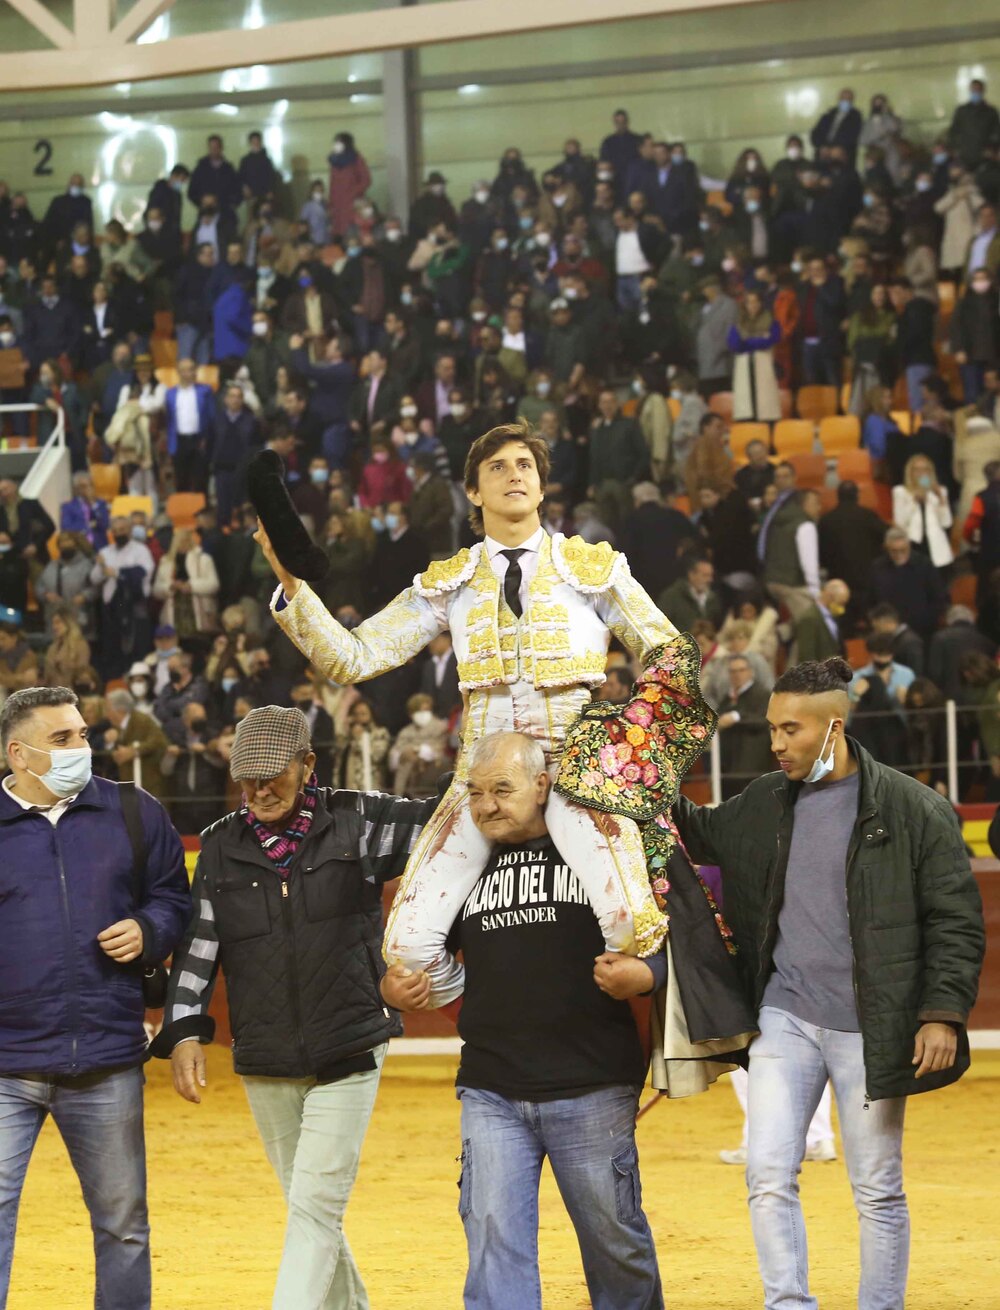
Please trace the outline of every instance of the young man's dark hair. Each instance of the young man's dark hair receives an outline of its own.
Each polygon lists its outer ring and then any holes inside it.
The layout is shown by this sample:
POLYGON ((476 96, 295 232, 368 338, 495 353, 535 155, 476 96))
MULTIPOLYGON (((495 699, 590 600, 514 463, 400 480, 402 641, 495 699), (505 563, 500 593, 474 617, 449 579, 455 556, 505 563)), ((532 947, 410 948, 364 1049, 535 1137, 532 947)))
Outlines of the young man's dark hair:
POLYGON ((866 640, 866 649, 871 656, 885 656, 894 657, 894 644, 892 636, 887 633, 871 633, 866 640))
POLYGON ((893 621, 898 624, 900 616, 898 611, 894 606, 887 602, 882 602, 871 607, 868 612, 868 620, 873 623, 880 620, 893 621))
POLYGON ((853 677, 851 666, 841 657, 833 657, 823 661, 807 661, 791 667, 774 683, 773 694, 788 693, 792 694, 821 695, 833 692, 845 692, 853 677))
MULTIPOLYGON (((513 442, 525 445, 533 457, 538 474, 541 488, 544 493, 550 470, 550 459, 548 446, 545 440, 537 435, 526 421, 500 425, 492 429, 476 440, 470 448, 466 460, 464 478, 464 484, 467 491, 478 491, 480 466, 491 458, 504 446, 513 442)), ((475 530, 481 531, 483 525, 482 510, 474 506, 469 517, 475 530)))
POLYGON ((837 490, 838 504, 857 504, 859 497, 859 491, 858 486, 854 481, 847 480, 840 483, 837 490))

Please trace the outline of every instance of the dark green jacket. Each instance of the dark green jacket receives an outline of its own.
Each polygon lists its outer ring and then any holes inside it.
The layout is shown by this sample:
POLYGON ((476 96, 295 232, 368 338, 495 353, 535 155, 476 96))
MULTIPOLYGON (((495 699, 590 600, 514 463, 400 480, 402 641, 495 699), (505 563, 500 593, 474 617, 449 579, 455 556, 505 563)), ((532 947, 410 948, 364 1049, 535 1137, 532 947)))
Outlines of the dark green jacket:
POLYGON ((814 605, 795 623, 795 637, 799 662, 812 661, 821 661, 843 653, 843 643, 834 639, 818 606, 814 605))
POLYGON ((720 628, 725 618, 725 606, 716 592, 712 589, 704 611, 698 606, 686 577, 682 577, 663 590, 657 602, 659 608, 680 632, 690 632, 692 624, 699 619, 708 619, 716 628, 720 628))
POLYGON ((763 579, 766 584, 775 583, 793 587, 803 587, 806 581, 801 565, 796 540, 797 529, 809 519, 803 509, 798 495, 793 492, 778 509, 767 528, 766 546, 764 560, 763 579))
MULTIPOLYGON (((868 1096, 877 1100, 932 1090, 956 1081, 969 1066, 969 1047, 965 1024, 976 997, 985 941, 981 900, 955 814, 948 802, 926 786, 877 762, 851 738, 847 739, 860 771, 858 819, 848 853, 846 876, 849 919, 854 955, 855 992, 862 1031, 868 1096), (956 1064, 949 1070, 914 1079, 912 1061, 917 1027, 928 1021, 952 1022, 960 1029, 956 1064)), ((752 1003, 758 1010, 770 975, 799 784, 773 772, 750 783, 740 795, 714 809, 698 807, 682 797, 675 810, 681 836, 694 862, 719 865, 723 873, 726 916, 739 949, 736 962, 752 1003)))

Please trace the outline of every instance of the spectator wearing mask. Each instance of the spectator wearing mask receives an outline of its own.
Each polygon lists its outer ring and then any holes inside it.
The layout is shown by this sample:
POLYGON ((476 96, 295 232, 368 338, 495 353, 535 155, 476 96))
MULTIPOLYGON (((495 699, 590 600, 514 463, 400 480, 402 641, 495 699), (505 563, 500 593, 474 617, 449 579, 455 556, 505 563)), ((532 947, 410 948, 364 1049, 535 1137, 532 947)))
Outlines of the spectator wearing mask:
POLYGON ((619 194, 619 200, 623 200, 626 194, 625 185, 631 164, 638 159, 643 138, 630 129, 628 112, 623 109, 617 109, 612 116, 613 130, 601 143, 599 160, 610 166, 609 170, 602 170, 598 163, 597 174, 598 180, 610 180, 616 183, 619 194), (611 177, 607 179, 607 172, 610 171, 611 177))
POLYGON ((943 221, 939 260, 942 275, 961 281, 965 269, 969 248, 977 229, 976 219, 983 202, 972 172, 956 159, 949 162, 947 174, 948 188, 934 204, 934 211, 943 221))
POLYGON ((897 314, 896 341, 899 362, 906 379, 909 407, 912 412, 918 412, 921 406, 920 384, 935 371, 937 364, 935 349, 936 303, 916 294, 912 283, 907 278, 898 278, 890 286, 890 300, 897 314))
POLYGON ((436 796, 438 779, 446 767, 448 722, 434 714, 432 697, 423 693, 416 693, 408 698, 405 706, 411 722, 400 731, 389 751, 388 765, 393 774, 392 790, 398 795, 417 800, 436 796))
POLYGON ((896 662, 910 668, 919 676, 925 672, 924 640, 905 623, 901 621, 898 611, 890 604, 883 602, 873 606, 868 612, 868 620, 872 633, 891 637, 893 655, 896 662))
POLYGON ((845 87, 840 93, 837 104, 822 115, 810 134, 810 140, 821 162, 832 147, 842 147, 852 170, 855 166, 858 146, 863 127, 862 117, 854 104, 854 91, 845 87))
POLYGON ((953 520, 947 494, 938 483, 933 463, 925 455, 914 455, 906 462, 903 484, 893 487, 893 519, 895 524, 906 532, 910 542, 940 570, 947 570, 954 558, 949 536, 953 520))
POLYGON ((733 654, 728 660, 729 690, 718 706, 723 799, 738 795, 749 781, 771 771, 773 762, 767 718, 771 687, 757 683, 753 666, 744 654, 733 654))
POLYGON ((260 200, 274 193, 280 182, 280 176, 272 161, 264 144, 262 134, 258 131, 251 131, 248 136, 248 150, 241 160, 236 174, 243 188, 243 196, 248 200, 260 200))
POLYGON ((64 366, 78 357, 82 326, 79 313, 71 300, 60 295, 56 279, 48 274, 41 278, 38 296, 25 305, 23 339, 25 352, 33 367, 38 368, 44 360, 54 359, 64 366))
POLYGON ((851 598, 850 589, 844 581, 834 578, 824 584, 811 610, 807 610, 794 622, 795 662, 820 661, 843 654, 844 644, 839 621, 844 617, 851 598))
POLYGON ((695 529, 689 518, 674 506, 676 487, 672 480, 662 484, 663 492, 653 482, 639 482, 632 489, 633 510, 624 521, 621 538, 622 548, 628 559, 632 575, 648 594, 658 596, 675 582, 682 573, 682 552, 695 540, 695 529))
POLYGON ((215 426, 216 409, 211 386, 196 381, 196 365, 191 357, 182 357, 178 363, 178 384, 168 389, 166 399, 167 451, 173 461, 176 491, 205 491, 207 484, 207 452, 215 426))
POLYGON ((187 725, 183 720, 184 711, 191 705, 196 705, 204 711, 210 699, 210 692, 207 682, 201 677, 195 677, 193 670, 193 658, 188 652, 178 651, 169 657, 167 663, 168 681, 157 697, 155 703, 155 715, 168 739, 176 745, 185 746, 187 725))
POLYGON ((415 394, 418 416, 422 422, 429 422, 435 432, 439 431, 441 424, 450 411, 450 394, 456 383, 457 373, 457 363, 455 355, 445 351, 434 360, 433 377, 421 383, 415 394))
POLYGON ((179 652, 175 628, 160 623, 153 632, 153 648, 144 659, 151 677, 154 701, 165 688, 169 687, 170 659, 179 652))
POLYGON ((388 373, 388 361, 382 349, 373 349, 362 361, 360 378, 354 389, 350 404, 350 426, 355 433, 370 440, 377 425, 393 422, 398 414, 403 395, 398 381, 388 373))
POLYGON ((886 531, 884 555, 873 563, 871 571, 871 589, 874 600, 892 605, 901 619, 926 642, 936 629, 946 606, 947 593, 941 571, 935 567, 927 554, 914 550, 907 532, 894 525, 886 531))
POLYGON ((387 502, 384 512, 373 517, 372 524, 378 534, 372 566, 372 609, 379 609, 411 585, 415 574, 428 566, 430 559, 429 549, 424 539, 411 525, 406 503, 402 499, 387 502))
POLYGON ((263 646, 249 652, 247 659, 249 668, 246 690, 251 703, 255 705, 286 705, 289 697, 292 679, 284 673, 274 667, 269 651, 263 646))
POLYGON ((847 348, 851 356, 853 384, 852 389, 851 413, 861 412, 866 394, 875 383, 882 382, 887 385, 894 380, 896 371, 895 342, 897 327, 896 315, 890 304, 887 289, 882 283, 876 283, 871 287, 866 304, 851 315, 847 333, 847 348))
POLYGON ((737 325, 739 310, 735 300, 724 292, 720 278, 712 276, 702 280, 699 287, 703 300, 698 316, 695 347, 700 391, 706 399, 714 393, 731 389, 733 363, 729 340, 730 331, 737 325))
POLYGON ((330 244, 331 234, 330 215, 325 186, 321 180, 317 179, 311 185, 309 198, 302 205, 299 215, 299 222, 305 224, 309 238, 314 245, 321 249, 330 244))
POLYGON ((453 551, 453 530, 452 526, 453 504, 450 482, 437 472, 435 457, 426 453, 418 453, 412 459, 411 466, 414 471, 412 492, 408 505, 408 517, 412 526, 424 541, 432 559, 447 559, 453 551))
POLYGON ((76 173, 70 176, 65 192, 52 198, 42 224, 43 239, 48 249, 53 252, 57 246, 72 240, 75 230, 83 224, 89 231, 93 231, 93 208, 91 198, 84 193, 85 181, 82 174, 76 173))
POLYGON ((309 358, 315 363, 322 361, 326 342, 338 333, 339 329, 337 302, 332 295, 318 284, 316 275, 309 265, 302 263, 295 277, 296 288, 285 298, 280 315, 280 327, 292 339, 301 338, 297 345, 306 342, 309 358))
POLYGON ((949 144, 966 167, 973 170, 978 167, 987 148, 996 144, 1000 138, 1000 117, 996 108, 986 100, 985 83, 977 77, 969 83, 969 99, 955 109, 948 135, 949 144))
POLYGON ((908 690, 916 676, 912 670, 896 662, 892 649, 891 637, 875 633, 866 640, 869 662, 855 671, 848 689, 848 696, 852 706, 851 726, 856 737, 867 743, 867 747, 880 762, 896 767, 904 765, 907 757, 904 707, 908 690))
POLYGON ((409 218, 409 233, 411 240, 422 240, 442 223, 452 226, 458 221, 453 205, 447 194, 447 179, 439 171, 432 171, 428 175, 421 192, 411 207, 409 218))
POLYGON ((90 581, 91 560, 81 547, 83 537, 60 529, 57 541, 58 558, 47 561, 35 584, 36 595, 43 604, 45 616, 46 634, 52 636, 52 619, 57 609, 65 608, 73 615, 83 634, 89 638, 94 633, 93 614, 94 589, 90 581))
POLYGON ((166 791, 159 764, 168 747, 168 742, 155 718, 141 708, 130 691, 115 689, 108 693, 105 699, 107 717, 111 726, 104 734, 104 746, 110 753, 121 782, 135 782, 156 799, 162 801, 166 791))
POLYGON ((950 326, 950 342, 955 361, 959 366, 965 403, 974 404, 982 393, 986 368, 996 368, 1000 360, 1000 313, 998 309, 998 296, 993 275, 986 267, 979 267, 974 270, 966 290, 955 307, 950 326))
POLYGON ((338 787, 356 791, 386 791, 388 786, 388 759, 391 741, 389 730, 377 724, 371 707, 366 700, 358 700, 349 713, 347 740, 339 752, 334 781, 338 787))
POLYGON ((4 876, 17 880, 18 894, 5 896, 1 950, 6 980, 0 1043, 0 1094, 5 1142, 2 1183, 5 1209, 0 1257, 0 1303, 7 1300, 17 1209, 27 1164, 46 1117, 50 1115, 64 1140, 81 1185, 94 1233, 96 1301, 139 1309, 152 1304, 143 1119, 143 1065, 148 1041, 143 1029, 142 967, 166 959, 179 942, 192 908, 181 845, 160 804, 142 791, 130 797, 145 849, 140 874, 117 786, 92 774, 92 752, 76 695, 70 689, 33 687, 7 699, 0 717, 0 740, 9 773, 0 792, 0 827, 4 876))
POLYGON ((648 469, 648 452, 640 430, 634 420, 623 417, 614 388, 604 387, 598 395, 598 416, 592 424, 589 436, 588 496, 595 501, 601 516, 616 531, 627 518, 630 508, 630 488, 648 469))
POLYGON ((168 746, 161 759, 161 768, 173 823, 183 835, 195 834, 212 824, 225 797, 225 761, 218 749, 204 704, 193 701, 184 706, 168 746))
POLYGON ((447 455, 452 482, 462 484, 464 477, 464 465, 469 448, 483 430, 463 390, 453 386, 448 395, 449 411, 436 428, 438 437, 447 455))
POLYGON ((775 422, 781 418, 781 406, 772 352, 782 336, 780 326, 767 309, 759 292, 748 290, 739 311, 736 323, 728 330, 727 343, 733 357, 733 371, 731 387, 733 392, 733 418, 737 421, 775 422))
POLYGON ((859 134, 858 143, 861 148, 867 151, 875 149, 881 152, 887 177, 892 185, 902 180, 902 158, 900 146, 903 130, 903 120, 892 111, 887 96, 877 92, 871 99, 869 116, 865 121, 859 134))
POLYGON ((698 389, 698 384, 693 374, 685 370, 678 370, 672 378, 670 397, 680 407, 673 422, 672 441, 674 469, 683 470, 701 430, 701 424, 708 411, 706 403, 698 389))
POLYGON ((680 632, 691 631, 693 624, 700 620, 707 620, 716 629, 720 628, 725 615, 725 606, 715 586, 715 571, 711 561, 693 556, 683 563, 683 574, 660 594, 656 604, 680 632))
POLYGON ((126 676, 127 688, 133 698, 137 710, 153 718, 154 701, 153 690, 153 676, 148 664, 143 659, 134 663, 127 672, 126 676))
POLYGON ((147 201, 145 216, 148 224, 154 212, 158 212, 162 217, 164 228, 178 243, 183 226, 183 208, 184 192, 190 177, 190 170, 182 163, 177 163, 167 177, 158 179, 151 189, 147 201))
POLYGON ((263 406, 267 407, 272 403, 276 390, 276 378, 279 367, 289 362, 290 352, 285 334, 276 332, 272 316, 265 310, 258 309, 254 312, 252 326, 252 339, 244 359, 253 387, 263 406))
POLYGON ((174 627, 182 639, 203 632, 211 632, 217 627, 219 582, 214 560, 201 548, 192 529, 175 529, 169 549, 158 564, 152 593, 162 604, 160 617, 164 624, 174 627))

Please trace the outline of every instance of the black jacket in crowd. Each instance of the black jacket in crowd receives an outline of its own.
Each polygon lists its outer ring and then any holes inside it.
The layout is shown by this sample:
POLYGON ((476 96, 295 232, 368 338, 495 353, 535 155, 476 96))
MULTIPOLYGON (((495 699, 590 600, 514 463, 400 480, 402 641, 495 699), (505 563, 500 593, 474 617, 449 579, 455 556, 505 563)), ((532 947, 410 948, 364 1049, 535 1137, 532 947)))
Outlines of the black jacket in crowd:
MULTIPOLYGON (((966 854, 960 827, 950 804, 930 788, 874 760, 857 742, 847 739, 860 771, 858 815, 848 852, 845 874, 854 963, 855 992, 863 1040, 867 1093, 874 1100, 929 1091, 955 1082, 971 1063, 965 1023, 976 998, 985 945, 981 897, 966 854), (959 1031, 958 1055, 952 1068, 915 1079, 912 1061, 917 1030, 923 1022, 951 1022, 959 1031)), ((771 972, 798 792, 802 785, 772 772, 749 783, 742 793, 713 810, 681 798, 675 812, 682 838, 693 860, 722 867, 726 914, 738 947, 737 966, 754 1005, 759 1008, 771 972)))
POLYGON ((379 793, 320 790, 310 830, 298 849, 283 879, 239 810, 205 829, 191 892, 198 910, 173 961, 163 1029, 153 1045, 153 1054, 167 1057, 179 1040, 191 1037, 210 1043, 216 1027, 207 1010, 219 967, 225 974, 236 1072, 245 1075, 332 1081, 373 1066, 369 1052, 402 1031, 398 1015, 385 1008, 378 988, 382 974, 382 884, 401 874, 419 832, 437 806, 437 799, 417 802, 379 793))

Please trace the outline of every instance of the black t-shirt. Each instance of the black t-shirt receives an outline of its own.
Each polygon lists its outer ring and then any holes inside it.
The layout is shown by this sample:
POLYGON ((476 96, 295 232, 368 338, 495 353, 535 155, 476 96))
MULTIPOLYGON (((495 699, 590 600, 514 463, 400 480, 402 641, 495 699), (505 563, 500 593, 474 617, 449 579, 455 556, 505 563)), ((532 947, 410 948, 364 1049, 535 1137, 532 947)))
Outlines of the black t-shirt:
POLYGON ((464 1043, 456 1085, 491 1091, 511 1099, 550 1100, 581 1094, 601 1086, 644 1083, 645 1063, 634 1018, 627 1002, 613 1000, 598 989, 593 979, 594 958, 604 951, 603 937, 590 904, 578 880, 547 837, 519 846, 497 846, 453 928, 449 944, 464 953, 466 984, 458 1028, 464 1043))

